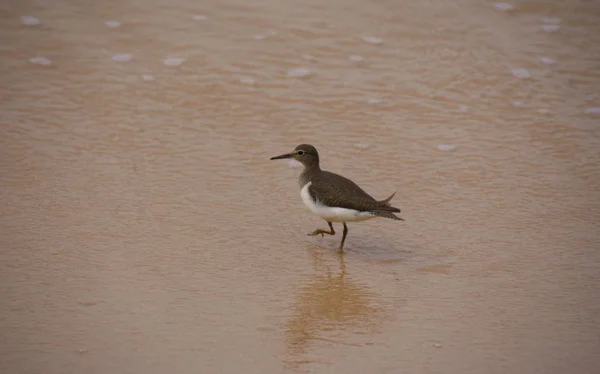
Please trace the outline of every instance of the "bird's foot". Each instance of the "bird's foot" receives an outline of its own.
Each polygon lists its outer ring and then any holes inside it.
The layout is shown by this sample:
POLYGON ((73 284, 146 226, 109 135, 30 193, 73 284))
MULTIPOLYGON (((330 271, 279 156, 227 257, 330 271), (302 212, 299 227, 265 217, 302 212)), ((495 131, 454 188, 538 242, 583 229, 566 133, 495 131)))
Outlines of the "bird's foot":
POLYGON ((316 229, 311 233, 307 233, 308 236, 315 236, 320 234, 323 238, 324 236, 324 234, 333 235, 331 232, 322 230, 323 229, 316 229))

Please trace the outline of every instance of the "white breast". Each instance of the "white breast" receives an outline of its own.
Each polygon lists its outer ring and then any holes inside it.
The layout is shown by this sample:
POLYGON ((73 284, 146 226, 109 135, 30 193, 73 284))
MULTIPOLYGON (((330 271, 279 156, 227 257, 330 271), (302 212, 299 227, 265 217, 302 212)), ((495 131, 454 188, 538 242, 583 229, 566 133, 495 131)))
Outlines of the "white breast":
POLYGON ((305 205, 311 212, 330 222, 354 222, 368 220, 377 217, 370 212, 361 212, 356 210, 337 207, 328 207, 312 199, 309 192, 309 188, 312 182, 309 182, 303 186, 300 193, 302 200, 305 205))

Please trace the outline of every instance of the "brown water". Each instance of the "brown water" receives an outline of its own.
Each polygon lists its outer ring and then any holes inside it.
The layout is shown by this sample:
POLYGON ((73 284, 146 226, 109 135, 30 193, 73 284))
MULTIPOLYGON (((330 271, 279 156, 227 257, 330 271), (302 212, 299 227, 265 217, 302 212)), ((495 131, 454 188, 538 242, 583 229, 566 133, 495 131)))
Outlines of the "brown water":
POLYGON ((572 1, 516 2, 513 11, 498 11, 492 2, 472 0, 380 1, 247 1, 137 0, 98 2, 4 0, 0 7, 1 238, 0 273, 0 373, 598 373, 600 357, 600 3, 572 1), (304 234, 327 224, 303 208, 296 182, 300 169, 283 161, 268 160, 306 141, 320 149, 323 167, 351 178, 381 200, 397 189, 395 202, 407 222, 380 219, 351 225, 344 255, 335 252, 341 236, 314 239, 304 234), (362 37, 380 38, 381 44, 368 43, 362 37), (114 19, 120 27, 104 25, 114 19))

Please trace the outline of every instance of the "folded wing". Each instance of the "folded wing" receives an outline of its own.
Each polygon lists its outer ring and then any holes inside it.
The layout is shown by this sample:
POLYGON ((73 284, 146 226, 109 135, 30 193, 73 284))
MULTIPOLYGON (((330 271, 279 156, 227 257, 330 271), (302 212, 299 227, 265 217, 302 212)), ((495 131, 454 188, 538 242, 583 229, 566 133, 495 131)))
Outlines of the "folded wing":
POLYGON ((352 181, 342 176, 329 172, 324 171, 314 178, 309 190, 310 195, 321 203, 327 206, 358 210, 359 211, 382 212, 394 212, 399 213, 401 210, 390 205, 391 199, 395 196, 395 192, 388 198, 380 201, 376 200, 352 181))

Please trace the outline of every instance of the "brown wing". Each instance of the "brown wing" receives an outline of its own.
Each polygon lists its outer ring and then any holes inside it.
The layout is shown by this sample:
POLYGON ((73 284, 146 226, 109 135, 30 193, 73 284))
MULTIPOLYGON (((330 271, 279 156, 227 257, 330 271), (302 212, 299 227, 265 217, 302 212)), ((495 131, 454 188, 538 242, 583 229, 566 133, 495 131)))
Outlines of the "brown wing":
POLYGON ((327 171, 323 171, 313 178, 312 183, 309 189, 311 196, 323 204, 328 206, 352 209, 360 211, 376 211, 399 212, 401 210, 390 206, 388 199, 381 201, 376 200, 352 181, 342 176, 327 171))

